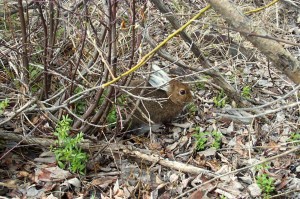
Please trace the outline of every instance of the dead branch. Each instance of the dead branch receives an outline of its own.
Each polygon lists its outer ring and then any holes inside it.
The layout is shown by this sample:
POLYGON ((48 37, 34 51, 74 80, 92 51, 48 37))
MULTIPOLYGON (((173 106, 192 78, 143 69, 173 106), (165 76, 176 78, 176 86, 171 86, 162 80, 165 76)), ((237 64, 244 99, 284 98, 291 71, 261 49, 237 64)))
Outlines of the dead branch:
POLYGON ((181 198, 185 195, 200 188, 201 187, 223 177, 228 175, 237 173, 254 167, 270 161, 287 155, 291 153, 296 152, 300 150, 300 146, 296 147, 295 147, 287 151, 282 153, 263 160, 250 165, 242 168, 238 169, 235 170, 218 176, 199 185, 183 193, 177 197, 176 198, 176 199, 181 198))
MULTIPOLYGON (((110 154, 115 153, 125 154, 127 156, 133 157, 148 161, 152 163, 157 163, 163 166, 183 172, 193 174, 195 175, 204 174, 211 177, 215 177, 216 175, 210 171, 197 167, 179 162, 166 159, 158 155, 153 154, 150 150, 149 153, 142 152, 137 148, 132 147, 134 146, 128 146, 117 143, 108 143, 100 141, 96 144, 94 144, 86 139, 84 142, 80 144, 81 148, 90 152, 93 152, 101 150, 104 153, 110 154)), ((25 144, 34 144, 42 146, 47 148, 52 145, 55 146, 55 140, 46 138, 38 138, 34 137, 24 136, 20 134, 8 132, 0 132, 0 136, 3 140, 7 140, 21 142, 25 144)))
MULTIPOLYGON (((246 106, 246 102, 242 100, 241 96, 237 93, 237 92, 225 79, 208 61, 202 53, 200 49, 195 43, 189 35, 183 30, 180 33, 181 38, 190 46, 191 46, 191 50, 193 53, 198 59, 200 63, 204 68, 208 68, 212 71, 211 75, 217 85, 221 86, 229 97, 235 101, 235 102, 241 106, 246 106)), ((178 29, 181 27, 179 23, 179 21, 166 6, 162 1, 163 0, 151 0, 152 3, 159 9, 161 13, 165 14, 166 19, 170 22, 174 29, 178 29)))
POLYGON ((209 0, 208 2, 212 5, 215 10, 222 15, 227 22, 236 29, 241 29, 245 31, 240 33, 246 38, 266 56, 270 60, 274 63, 275 67, 281 71, 291 79, 295 83, 300 84, 300 63, 287 51, 276 41, 247 34, 245 32, 252 33, 259 35, 268 35, 265 29, 261 27, 257 27, 253 26, 253 22, 248 18, 233 4, 226 0, 209 0))
POLYGON ((2 125, 7 122, 11 120, 21 113, 26 109, 37 101, 37 98, 36 97, 34 98, 29 101, 23 106, 19 109, 13 113, 12 114, 11 116, 7 118, 0 122, 0 125, 2 125))

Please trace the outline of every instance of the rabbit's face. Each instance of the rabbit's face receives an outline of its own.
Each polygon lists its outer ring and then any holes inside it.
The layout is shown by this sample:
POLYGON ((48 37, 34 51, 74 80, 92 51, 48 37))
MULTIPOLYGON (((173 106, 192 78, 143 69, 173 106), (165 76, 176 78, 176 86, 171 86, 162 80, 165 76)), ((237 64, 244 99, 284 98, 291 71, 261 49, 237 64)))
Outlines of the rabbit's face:
POLYGON ((192 94, 188 85, 183 83, 176 80, 171 80, 169 83, 168 96, 170 96, 170 100, 176 104, 181 105, 183 105, 187 103, 192 101, 192 94))

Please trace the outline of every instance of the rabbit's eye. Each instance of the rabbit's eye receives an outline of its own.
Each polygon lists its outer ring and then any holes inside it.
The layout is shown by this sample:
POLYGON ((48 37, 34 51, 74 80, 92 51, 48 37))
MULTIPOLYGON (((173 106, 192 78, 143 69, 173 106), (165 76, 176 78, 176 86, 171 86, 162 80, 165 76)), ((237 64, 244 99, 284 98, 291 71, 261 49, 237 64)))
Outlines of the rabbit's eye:
POLYGON ((181 90, 179 91, 180 95, 185 95, 186 93, 186 91, 185 90, 181 90))

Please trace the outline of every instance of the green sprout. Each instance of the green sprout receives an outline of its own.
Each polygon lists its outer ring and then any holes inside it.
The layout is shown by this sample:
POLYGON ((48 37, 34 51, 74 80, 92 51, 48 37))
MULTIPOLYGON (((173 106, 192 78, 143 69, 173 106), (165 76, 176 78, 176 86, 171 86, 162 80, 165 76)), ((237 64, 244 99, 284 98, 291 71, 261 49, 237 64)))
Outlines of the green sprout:
POLYGON ((200 128, 198 126, 195 130, 199 132, 194 134, 193 133, 193 137, 197 138, 196 139, 196 149, 197 151, 201 151, 205 149, 207 145, 208 138, 210 135, 213 139, 213 143, 212 141, 211 147, 218 149, 221 147, 221 139, 223 135, 219 132, 218 131, 208 132, 200 132, 200 128))
POLYGON ((275 191, 275 184, 274 186, 275 179, 271 177, 268 174, 261 172, 268 169, 271 167, 269 162, 267 162, 256 166, 255 169, 261 173, 263 173, 256 176, 256 182, 258 186, 259 186, 262 191, 264 195, 264 198, 266 199, 270 198, 271 194, 275 191))
POLYGON ((272 192, 273 193, 275 190, 275 184, 274 186, 275 179, 271 177, 267 174, 261 174, 256 177, 257 183, 260 188, 264 194, 264 198, 270 198, 272 192))
POLYGON ((213 98, 213 101, 216 107, 217 106, 218 108, 222 108, 225 107, 226 103, 227 96, 225 94, 223 90, 221 90, 216 97, 213 98))
POLYGON ((292 132, 289 139, 290 142, 295 142, 296 145, 298 145, 300 140, 300 133, 298 132, 292 132))
POLYGON ((251 87, 250 86, 246 86, 244 87, 243 87, 241 95, 243 95, 241 96, 247 99, 249 99, 251 96, 251 87))
POLYGON ((70 137, 69 132, 71 128, 71 125, 72 121, 67 115, 62 117, 62 120, 58 122, 54 135, 57 137, 57 141, 54 143, 58 146, 56 147, 51 147, 54 152, 59 167, 65 169, 67 166, 70 171, 75 173, 78 172, 82 174, 84 174, 88 157, 86 153, 82 151, 80 147, 78 146, 83 140, 83 134, 82 132, 78 133, 75 137, 70 137))
POLYGON ((217 131, 213 131, 212 134, 212 135, 214 139, 213 144, 212 142, 212 147, 217 148, 215 149, 220 149, 221 145, 221 141, 222 137, 223 136, 221 132, 217 131))
POLYGON ((6 98, 5 100, 0 102, 0 115, 2 115, 4 111, 8 106, 9 104, 9 100, 6 98))

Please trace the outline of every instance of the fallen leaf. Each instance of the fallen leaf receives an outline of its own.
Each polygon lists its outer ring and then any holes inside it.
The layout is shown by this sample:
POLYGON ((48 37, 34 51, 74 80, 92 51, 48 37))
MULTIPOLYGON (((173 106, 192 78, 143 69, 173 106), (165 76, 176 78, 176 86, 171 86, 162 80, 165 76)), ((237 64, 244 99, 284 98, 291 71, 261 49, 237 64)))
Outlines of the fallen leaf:
POLYGON ((113 177, 107 176, 109 177, 99 178, 93 179, 91 183, 94 186, 100 186, 101 188, 105 188, 109 185, 117 180, 117 177, 113 177))
POLYGON ((179 142, 174 142, 173 144, 169 145, 166 147, 166 151, 169 152, 173 150, 177 147, 178 143, 179 142))
POLYGON ((212 148, 207 149, 204 151, 198 152, 199 155, 204 155, 205 157, 214 156, 216 155, 216 151, 217 151, 215 147, 210 147, 212 148))
POLYGON ((251 196, 255 198, 255 197, 259 197, 260 196, 262 192, 258 185, 255 183, 254 183, 250 185, 249 184, 248 189, 249 191, 251 196))
POLYGON ((205 193, 203 190, 199 189, 195 191, 190 195, 189 199, 202 199, 205 193))
POLYGON ((179 176, 178 175, 174 173, 174 175, 173 173, 170 177, 170 181, 171 183, 176 182, 179 178, 179 176))
POLYGON ((234 199, 237 197, 231 194, 232 193, 227 192, 224 190, 218 188, 218 189, 215 190, 215 192, 219 194, 224 196, 229 199, 234 199))

